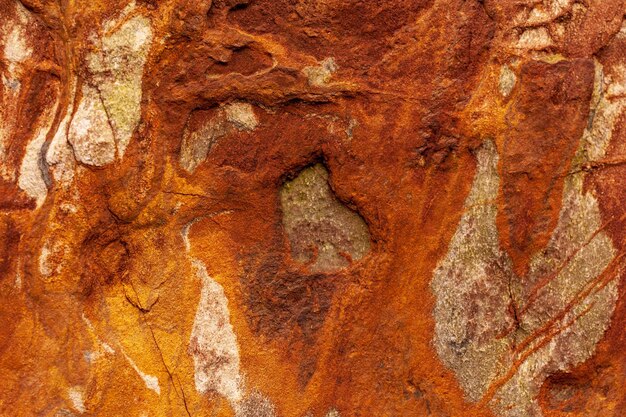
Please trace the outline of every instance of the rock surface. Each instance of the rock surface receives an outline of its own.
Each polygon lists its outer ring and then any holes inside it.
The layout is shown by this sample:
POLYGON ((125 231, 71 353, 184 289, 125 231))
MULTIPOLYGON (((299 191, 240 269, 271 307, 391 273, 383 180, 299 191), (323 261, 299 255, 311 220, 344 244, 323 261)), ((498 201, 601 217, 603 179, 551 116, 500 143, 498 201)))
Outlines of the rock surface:
POLYGON ((626 277, 626 1, 620 0, 417 0, 396 2, 255 0, 118 0, 108 1, 0 0, 0 322, 0 416, 140 416, 333 417, 370 416, 503 417, 626 416, 626 277))

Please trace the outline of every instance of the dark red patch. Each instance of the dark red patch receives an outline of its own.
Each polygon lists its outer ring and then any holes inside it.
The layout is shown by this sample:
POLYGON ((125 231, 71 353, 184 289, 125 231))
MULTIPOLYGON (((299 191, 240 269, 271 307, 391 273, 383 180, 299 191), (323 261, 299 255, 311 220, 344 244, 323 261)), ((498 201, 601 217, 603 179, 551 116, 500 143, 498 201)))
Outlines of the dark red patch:
POLYGON ((11 266, 11 261, 17 253, 17 249, 20 239, 20 235, 13 221, 10 217, 5 215, 6 216, 0 216, 0 279, 9 277, 8 273, 11 266))
POLYGON ((506 118, 506 127, 500 146, 502 187, 498 225, 503 244, 512 258, 516 272, 521 275, 525 274, 531 256, 546 245, 557 222, 561 206, 564 178, 568 171, 587 122, 594 75, 593 61, 581 59, 550 64, 544 62, 532 61, 521 66, 520 87, 506 118))

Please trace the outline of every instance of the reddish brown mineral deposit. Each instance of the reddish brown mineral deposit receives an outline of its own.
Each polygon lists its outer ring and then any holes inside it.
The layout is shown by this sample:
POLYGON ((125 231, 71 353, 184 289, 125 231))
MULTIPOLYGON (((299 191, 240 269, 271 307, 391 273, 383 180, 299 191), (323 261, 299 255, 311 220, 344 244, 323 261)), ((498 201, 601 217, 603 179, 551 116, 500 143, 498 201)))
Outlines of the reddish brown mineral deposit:
POLYGON ((626 75, 626 0, 89 0, 0 0, 0 417, 58 416, 385 417, 626 417, 626 75))

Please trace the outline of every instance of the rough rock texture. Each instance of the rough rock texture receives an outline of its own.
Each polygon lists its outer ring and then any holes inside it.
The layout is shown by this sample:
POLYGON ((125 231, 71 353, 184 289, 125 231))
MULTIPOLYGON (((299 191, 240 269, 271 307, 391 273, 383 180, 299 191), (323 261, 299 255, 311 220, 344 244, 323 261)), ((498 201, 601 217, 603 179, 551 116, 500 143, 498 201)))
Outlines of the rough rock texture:
POLYGON ((309 266, 310 271, 329 271, 342 269, 350 265, 352 261, 361 259, 370 249, 370 237, 367 226, 360 216, 347 208, 335 197, 329 185, 328 172, 322 164, 316 164, 299 173, 297 177, 283 185, 280 191, 283 225, 288 238, 293 259, 309 266))
POLYGON ((626 277, 626 2, 622 0, 414 0, 408 1, 174 0, 0 0, 0 416, 140 416, 331 417, 373 416, 500 417, 626 416, 626 277))

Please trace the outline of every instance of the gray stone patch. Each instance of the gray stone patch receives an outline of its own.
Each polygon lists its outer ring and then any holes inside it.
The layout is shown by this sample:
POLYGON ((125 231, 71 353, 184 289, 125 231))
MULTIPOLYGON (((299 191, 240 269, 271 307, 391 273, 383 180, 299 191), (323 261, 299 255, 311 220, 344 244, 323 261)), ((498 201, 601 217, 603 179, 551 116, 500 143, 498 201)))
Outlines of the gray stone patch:
POLYGON ((227 299, 222 286, 209 276, 203 263, 195 258, 192 262, 198 276, 202 281, 202 287, 199 304, 197 308, 188 350, 193 357, 194 363, 194 378, 196 389, 202 393, 213 391, 218 393, 234 404, 238 403, 242 397, 242 383, 240 373, 240 360, 237 340, 232 326, 230 322, 230 313, 227 299))
POLYGON ((336 270, 349 266, 352 261, 361 259, 370 249, 370 235, 367 225, 361 216, 341 203, 334 194, 328 182, 329 174, 323 164, 317 164, 303 170, 296 178, 285 183, 280 191, 280 198, 283 214, 283 224, 291 246, 291 252, 293 259, 300 263, 308 264, 313 272, 329 271, 336 270))
POLYGON ((184 130, 179 159, 179 163, 184 169, 190 173, 194 172, 197 167, 205 160, 213 144, 222 136, 226 134, 226 127, 224 121, 218 118, 214 118, 204 123, 197 129, 191 128, 189 122, 184 130))
POLYGON ((28 145, 20 169, 20 174, 18 180, 18 185, 29 197, 34 198, 37 202, 37 207, 41 206, 45 200, 47 195, 47 187, 40 166, 41 150, 45 141, 45 130, 41 129, 38 134, 28 145))
POLYGON ((83 96, 72 121, 68 134, 68 141, 72 146, 76 159, 84 164, 96 166, 102 166, 110 163, 115 160, 116 152, 116 147, 114 135, 109 122, 105 108, 97 90, 88 86, 83 86, 83 96))
MULTIPOLYGON (((497 151, 493 142, 487 140, 477 154, 478 166, 472 189, 465 203, 465 210, 445 257, 436 268, 431 285, 436 297, 434 345, 442 362, 455 372, 461 386, 471 401, 480 401, 488 391, 496 392, 488 401, 497 415, 507 417, 538 417, 542 415, 537 399, 542 384, 551 373, 568 370, 592 356, 610 321, 617 299, 617 281, 615 276, 609 277, 604 285, 599 279, 617 254, 612 242, 601 229, 601 219, 598 204, 594 196, 583 189, 584 171, 566 176, 559 222, 547 246, 533 257, 527 277, 523 280, 513 273, 509 256, 501 249, 496 224, 497 209, 495 204, 500 180, 497 171, 497 151), (550 329, 545 335, 538 331, 546 326, 550 329)), ((581 146, 573 163, 574 167, 586 162, 585 141, 581 139, 581 146)))
POLYGON ((320 62, 318 66, 309 66, 304 68, 303 72, 308 78, 309 85, 317 87, 322 87, 326 85, 331 79, 333 74, 338 68, 333 57, 329 57, 320 62))
POLYGON ((505 98, 509 96, 513 89, 516 83, 517 78, 514 72, 510 69, 508 65, 503 65, 500 72, 499 83, 499 90, 501 94, 505 98))
POLYGON ((521 49, 532 50, 539 50, 547 48, 553 45, 553 41, 548 31, 545 27, 540 27, 536 28, 530 28, 525 30, 521 35, 517 43, 517 47, 521 49))
POLYGON ((184 130, 179 157, 179 164, 191 174, 206 159, 211 148, 220 138, 234 131, 251 132, 259 125, 252 104, 241 102, 233 102, 220 107, 212 117, 206 115, 204 110, 200 110, 192 114, 187 123, 184 130))
POLYGON ((257 391, 254 391, 247 396, 235 406, 235 417, 276 417, 276 413, 275 408, 271 401, 257 391))
POLYGON ((239 130, 250 131, 254 130, 259 124, 252 107, 249 103, 236 102, 225 106, 226 119, 231 123, 239 130))
POLYGON ((101 95, 103 104, 107 111, 116 141, 117 150, 120 158, 124 155, 126 148, 135 129, 139 122, 141 113, 142 84, 143 70, 152 40, 152 31, 149 19, 143 16, 137 16, 127 21, 116 30, 101 39, 100 51, 92 54, 88 57, 89 69, 93 76, 93 80, 101 95))
MULTIPOLYGON (((87 64, 92 77, 82 90, 83 95, 69 127, 68 140, 72 146, 77 160, 88 165, 101 166, 111 163, 118 157, 122 157, 133 133, 140 119, 143 68, 145 64, 152 38, 152 31, 149 19, 142 16, 137 16, 123 23, 119 28, 100 39, 97 51, 87 56, 87 64)), ((112 22, 108 22, 105 27, 112 26, 112 22)))
POLYGON ((461 385, 470 400, 478 401, 501 370, 501 359, 510 349, 510 341, 496 337, 511 328, 514 320, 509 310, 510 301, 508 287, 513 274, 510 260, 500 248, 496 222, 497 210, 495 201, 499 190, 499 180, 497 172, 498 159, 495 144, 488 140, 477 153, 478 165, 473 185, 465 204, 466 210, 462 217, 449 247, 448 254, 435 271, 431 286, 436 296, 434 315, 436 319, 434 344, 438 354, 444 364, 455 371, 461 385))

